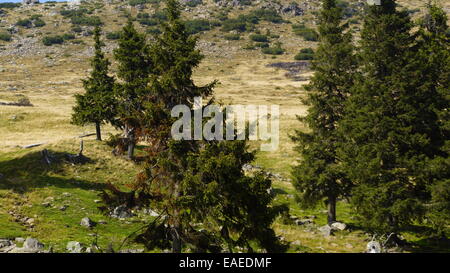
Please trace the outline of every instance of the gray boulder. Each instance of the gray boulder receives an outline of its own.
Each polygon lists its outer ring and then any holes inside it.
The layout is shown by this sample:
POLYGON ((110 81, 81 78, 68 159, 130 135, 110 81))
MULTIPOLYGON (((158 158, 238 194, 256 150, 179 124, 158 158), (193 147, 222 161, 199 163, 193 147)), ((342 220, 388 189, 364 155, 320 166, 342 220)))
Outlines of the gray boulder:
POLYGON ((70 241, 69 243, 68 241, 66 248, 68 252, 73 253, 81 253, 85 251, 86 250, 82 243, 74 241, 70 241))
POLYGON ((84 226, 90 228, 95 226, 95 222, 93 222, 90 218, 86 217, 82 219, 80 223, 81 226, 84 226))
POLYGON ((367 253, 380 253, 382 252, 382 248, 380 243, 376 241, 370 241, 367 245, 367 253))
POLYGON ((29 237, 27 237, 23 245, 23 248, 35 250, 39 250, 44 248, 44 245, 41 243, 36 239, 29 237))
POLYGON ((121 205, 117 207, 116 207, 111 214, 111 217, 118 218, 120 219, 133 217, 134 215, 130 210, 130 209, 125 206, 127 205, 121 205))
POLYGON ((324 225, 326 226, 319 227, 318 229, 321 234, 326 237, 328 237, 332 235, 333 233, 333 228, 328 225, 324 225))
POLYGON ((347 226, 345 225, 347 224, 339 222, 335 222, 331 224, 331 227, 336 230, 341 230, 339 231, 345 230, 347 226))

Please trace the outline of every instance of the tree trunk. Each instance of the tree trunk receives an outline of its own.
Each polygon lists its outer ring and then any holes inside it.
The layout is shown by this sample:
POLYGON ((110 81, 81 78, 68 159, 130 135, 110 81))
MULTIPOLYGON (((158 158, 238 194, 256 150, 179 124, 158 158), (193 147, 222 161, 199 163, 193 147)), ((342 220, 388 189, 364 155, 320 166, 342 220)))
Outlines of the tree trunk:
POLYGON ((172 252, 175 253, 181 253, 182 247, 181 239, 180 238, 178 234, 177 229, 179 227, 174 227, 174 229, 172 231, 172 252))
POLYGON ((328 225, 330 225, 334 222, 336 221, 336 197, 334 196, 329 196, 328 199, 327 210, 328 208, 328 225))
POLYGON ((98 122, 95 123, 96 129, 96 136, 98 141, 102 141, 101 132, 101 130, 100 123, 98 122))
POLYGON ((128 158, 131 159, 133 158, 134 154, 135 142, 134 133, 130 133, 128 137, 128 142, 129 140, 128 147, 128 158))

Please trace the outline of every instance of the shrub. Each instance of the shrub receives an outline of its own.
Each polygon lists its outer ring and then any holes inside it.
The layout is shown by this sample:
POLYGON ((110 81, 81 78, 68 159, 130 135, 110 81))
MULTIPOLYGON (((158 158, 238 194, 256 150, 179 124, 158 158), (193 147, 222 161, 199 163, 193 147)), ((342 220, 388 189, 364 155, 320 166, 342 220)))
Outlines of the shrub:
POLYGON ((185 4, 190 7, 195 7, 204 3, 203 2, 202 0, 190 0, 185 3, 185 4))
POLYGON ((106 38, 110 40, 116 40, 120 38, 121 32, 119 31, 115 31, 117 32, 110 32, 106 33, 106 38))
POLYGON ((255 47, 263 48, 267 48, 269 47, 269 43, 265 42, 257 42, 256 44, 255 42, 255 47))
POLYGON ((0 40, 5 41, 11 41, 12 37, 12 35, 10 33, 6 32, 0 32, 0 40))
POLYGON ((72 28, 72 31, 76 33, 81 33, 83 31, 81 27, 80 26, 76 26, 72 28))
POLYGON ((150 34, 157 34, 155 35, 161 34, 161 30, 160 29, 155 27, 156 28, 148 28, 146 32, 150 34))
POLYGON ((28 19, 19 19, 16 23, 17 26, 27 27, 28 28, 32 26, 32 21, 28 19))
POLYGON ((73 40, 75 39, 75 35, 71 33, 67 33, 65 34, 64 34, 61 36, 64 41, 69 40, 73 40))
POLYGON ((254 35, 250 35, 250 39, 256 42, 268 42, 269 40, 267 36, 266 35, 258 34, 252 34, 254 35))
POLYGON ((277 46, 273 47, 270 47, 262 48, 262 53, 272 55, 280 55, 284 53, 284 49, 281 48, 281 46, 277 46))
POLYGON ((313 49, 309 48, 307 48, 300 50, 300 52, 295 56, 295 60, 313 60, 314 58, 314 53, 313 49))
POLYGON ((71 17, 71 23, 75 25, 79 25, 94 26, 98 26, 103 24, 101 20, 98 16, 83 16, 79 17, 71 17))
POLYGON ((46 25, 45 21, 41 20, 43 19, 38 18, 34 20, 33 23, 35 27, 42 27, 46 25))
POLYGON ((42 41, 44 45, 49 46, 53 45, 54 44, 63 44, 64 40, 62 36, 56 35, 52 36, 47 36, 43 37, 42 41))
POLYGON ((0 3, 0 8, 3 8, 12 9, 20 6, 22 4, 18 3, 7 2, 5 3, 0 3))
POLYGON ((216 23, 203 19, 193 19, 195 20, 190 20, 185 22, 186 27, 186 31, 190 34, 195 34, 204 31, 211 30, 214 26, 218 25, 216 23))
POLYGON ((238 34, 226 34, 225 36, 224 34, 224 39, 227 40, 240 40, 240 35, 238 34))
POLYGON ((303 24, 297 24, 292 26, 294 34, 301 36, 307 41, 317 41, 318 39, 318 34, 314 29, 308 28, 303 24))

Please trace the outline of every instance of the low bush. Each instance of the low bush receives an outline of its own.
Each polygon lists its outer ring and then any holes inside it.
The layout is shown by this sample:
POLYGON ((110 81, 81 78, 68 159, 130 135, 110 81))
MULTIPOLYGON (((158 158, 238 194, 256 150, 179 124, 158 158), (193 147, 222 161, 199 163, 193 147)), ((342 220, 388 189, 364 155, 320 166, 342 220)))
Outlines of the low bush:
POLYGON ((252 34, 251 36, 250 34, 250 39, 256 42, 269 42, 269 40, 267 36, 262 34, 252 34))
POLYGON ((307 48, 300 50, 300 51, 296 56, 295 54, 295 59, 298 60, 313 60, 314 58, 314 50, 311 48, 307 48))
POLYGON ((8 41, 7 42, 12 40, 12 35, 10 33, 6 32, 0 32, 0 40, 4 41, 8 41))
POLYGON ((56 44, 63 44, 64 40, 62 36, 56 35, 52 36, 47 36, 43 37, 42 41, 44 45, 49 46, 56 44))

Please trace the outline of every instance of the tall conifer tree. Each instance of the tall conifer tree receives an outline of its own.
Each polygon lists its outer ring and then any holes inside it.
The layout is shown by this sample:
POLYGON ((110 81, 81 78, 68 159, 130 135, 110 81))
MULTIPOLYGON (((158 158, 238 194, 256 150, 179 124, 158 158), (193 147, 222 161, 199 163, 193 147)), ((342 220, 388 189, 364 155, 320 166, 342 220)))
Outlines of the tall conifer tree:
POLYGON ((422 78, 422 60, 417 56, 416 37, 411 31, 413 25, 406 10, 398 11, 395 0, 383 0, 380 5, 369 6, 361 36, 360 56, 362 76, 356 83, 346 106, 346 113, 341 126, 346 138, 339 155, 344 161, 346 171, 355 186, 352 192, 352 199, 363 225, 370 230, 380 232, 398 232, 413 221, 422 219, 425 211, 424 205, 429 195, 427 188, 431 179, 428 173, 429 162, 440 150, 442 143, 439 122, 434 106, 437 94, 435 90, 423 87, 422 78))
POLYGON ((296 150, 300 153, 301 159, 299 163, 293 170, 294 184, 300 194, 300 201, 305 206, 314 206, 320 201, 325 200, 328 206, 328 223, 336 222, 336 198, 345 196, 349 193, 350 185, 349 181, 341 168, 339 160, 336 154, 336 150, 342 138, 338 135, 339 123, 343 115, 343 105, 349 94, 349 90, 352 85, 356 67, 356 61, 353 50, 352 37, 350 33, 346 31, 346 27, 342 22, 342 10, 337 5, 335 0, 324 0, 320 16, 319 28, 320 40, 312 67, 315 72, 310 84, 307 86, 308 96, 305 102, 309 107, 307 116, 298 119, 308 125, 310 132, 297 131, 293 139, 297 144, 296 150))
POLYGON ((114 50, 114 56, 118 63, 118 69, 117 76, 121 81, 116 84, 115 91, 118 102, 118 117, 128 143, 128 149, 127 154, 130 159, 133 157, 135 145, 140 134, 140 130, 138 117, 143 110, 143 101, 148 92, 149 74, 151 72, 152 66, 148 56, 148 47, 145 35, 138 33, 134 27, 133 23, 130 19, 127 24, 123 27, 118 44, 118 48, 114 50))
POLYGON ((72 123, 79 125, 84 125, 88 123, 94 123, 96 128, 96 134, 97 140, 101 140, 101 123, 110 122, 114 123, 116 112, 116 103, 113 90, 114 82, 114 78, 108 75, 108 68, 110 64, 102 51, 103 44, 100 38, 100 28, 96 27, 94 32, 95 50, 94 56, 91 61, 92 71, 87 79, 83 80, 83 86, 86 91, 84 95, 79 94, 75 95, 76 104, 73 108, 72 123))
POLYGON ((444 10, 436 4, 429 3, 427 12, 421 23, 418 47, 419 53, 417 58, 422 62, 422 89, 428 91, 435 101, 432 106, 436 108, 436 112, 439 119, 440 130, 434 133, 442 135, 442 145, 440 153, 432 160, 429 169, 433 179, 429 186, 431 193, 431 203, 428 207, 427 216, 439 236, 445 236, 445 227, 450 221, 450 161, 449 157, 450 151, 450 85, 450 41, 446 34, 448 30, 447 17, 444 10))
POLYGON ((155 66, 150 78, 150 91, 144 102, 145 108, 139 120, 145 138, 149 144, 144 169, 133 186, 133 191, 137 203, 147 205, 158 211, 162 216, 149 225, 145 231, 136 238, 150 249, 159 248, 172 248, 172 252, 182 252, 187 246, 197 252, 219 252, 223 250, 235 251, 237 247, 245 248, 250 252, 255 251, 253 243, 268 251, 284 251, 285 245, 280 243, 271 226, 276 216, 286 209, 284 206, 272 206, 273 197, 270 192, 271 182, 264 174, 256 174, 253 178, 244 174, 242 166, 254 160, 254 154, 249 152, 245 141, 174 140, 171 135, 171 126, 175 120, 170 114, 174 105, 183 104, 193 109, 194 97, 201 97, 205 99, 213 94, 214 82, 204 86, 197 86, 192 79, 193 69, 198 66, 203 56, 195 47, 197 39, 187 33, 185 26, 180 17, 180 7, 176 0, 167 0, 166 13, 169 20, 162 25, 162 35, 156 36, 150 50, 150 56, 155 66))

